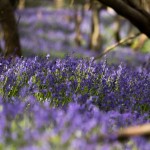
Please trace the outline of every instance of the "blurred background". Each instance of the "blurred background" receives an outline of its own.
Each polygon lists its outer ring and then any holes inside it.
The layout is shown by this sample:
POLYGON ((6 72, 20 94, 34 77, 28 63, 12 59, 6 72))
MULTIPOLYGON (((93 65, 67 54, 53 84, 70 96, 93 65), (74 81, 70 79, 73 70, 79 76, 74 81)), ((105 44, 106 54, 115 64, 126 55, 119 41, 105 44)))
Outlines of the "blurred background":
MULTIPOLYGON (((20 39, 22 54, 24 56, 33 56, 37 55, 41 56, 45 56, 48 54, 53 58, 62 58, 69 54, 74 56, 81 57, 94 57, 101 54, 105 48, 119 41, 123 38, 133 35, 139 31, 134 27, 126 20, 118 15, 111 9, 102 5, 96 1, 86 0, 20 0, 10 0, 13 4, 15 9, 14 11, 18 27, 20 39)), ((140 63, 140 61, 144 59, 148 59, 150 50, 150 42, 144 34, 133 40, 128 42, 125 44, 117 47, 105 57, 112 62, 118 62, 126 60, 135 64, 140 63)), ((0 46, 3 52, 5 45, 3 38, 3 32, 0 28, 0 46)))

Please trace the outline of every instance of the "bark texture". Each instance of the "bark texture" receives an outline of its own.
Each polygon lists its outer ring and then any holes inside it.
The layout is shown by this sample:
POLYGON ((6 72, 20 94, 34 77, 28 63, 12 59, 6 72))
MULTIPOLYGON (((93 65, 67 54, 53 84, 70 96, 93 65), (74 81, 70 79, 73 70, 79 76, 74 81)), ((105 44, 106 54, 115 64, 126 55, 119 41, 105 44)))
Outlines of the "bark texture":
POLYGON ((101 8, 102 6, 98 4, 91 0, 90 2, 91 4, 92 15, 91 22, 92 23, 91 26, 92 29, 90 37, 90 43, 89 48, 95 51, 96 51, 100 50, 102 45, 101 44, 101 40, 100 25, 100 14, 101 8))
POLYGON ((117 13, 121 15, 127 19, 143 33, 147 35, 150 38, 150 6, 150 0, 97 0, 103 4, 108 6, 114 9, 117 13))
POLYGON ((9 0, 1 0, 0 3, 0 21, 4 35, 5 46, 4 55, 7 56, 13 55, 20 56, 21 56, 21 48, 20 44, 18 31, 17 26, 17 22, 16 22, 13 10, 13 8, 10 3, 9 0))

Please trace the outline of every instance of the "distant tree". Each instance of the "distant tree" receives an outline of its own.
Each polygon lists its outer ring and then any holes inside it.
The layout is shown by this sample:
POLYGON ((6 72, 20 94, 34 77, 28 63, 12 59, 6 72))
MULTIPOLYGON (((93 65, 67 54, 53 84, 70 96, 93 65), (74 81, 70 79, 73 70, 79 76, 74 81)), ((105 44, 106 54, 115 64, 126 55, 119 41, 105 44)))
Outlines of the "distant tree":
POLYGON ((65 2, 64 0, 54 0, 55 6, 58 10, 59 9, 63 7, 65 2))
POLYGON ((90 37, 89 48, 96 51, 101 49, 102 44, 101 41, 100 25, 100 13, 103 8, 103 6, 99 3, 98 3, 94 0, 90 0, 90 5, 92 6, 90 6, 92 11, 91 24, 91 32, 90 37))
POLYGON ((84 9, 82 5, 78 5, 74 7, 75 12, 74 16, 75 26, 75 33, 76 33, 75 37, 75 41, 78 46, 82 46, 83 44, 83 38, 81 29, 81 25, 84 17, 84 9))
POLYGON ((18 4, 18 8, 21 9, 23 9, 25 6, 25 0, 19 0, 18 4))
POLYGON ((75 13, 75 29, 76 35, 75 40, 77 44, 77 45, 82 46, 83 40, 81 28, 82 20, 83 22, 84 13, 85 13, 84 11, 88 6, 92 13, 91 20, 91 26, 90 41, 88 43, 88 48, 95 51, 100 50, 102 45, 101 46, 101 41, 100 24, 100 12, 102 9, 102 5, 94 0, 74 0, 73 5, 74 3, 75 13))
POLYGON ((17 23, 15 18, 13 9, 14 9, 16 1, 8 0, 1 0, 0 3, 0 23, 3 31, 5 44, 4 55, 7 56, 13 55, 20 56, 21 56, 21 48, 20 44, 18 31, 17 27, 17 23))

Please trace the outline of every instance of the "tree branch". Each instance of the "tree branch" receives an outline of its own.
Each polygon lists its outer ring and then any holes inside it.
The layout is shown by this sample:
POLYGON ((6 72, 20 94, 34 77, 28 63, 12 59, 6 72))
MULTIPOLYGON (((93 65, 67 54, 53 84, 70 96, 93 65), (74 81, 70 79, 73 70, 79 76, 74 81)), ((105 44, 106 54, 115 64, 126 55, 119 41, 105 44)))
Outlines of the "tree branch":
POLYGON ((146 137, 150 136, 150 124, 142 124, 144 125, 132 126, 126 128, 120 129, 116 135, 117 135, 117 139, 120 140, 126 140, 131 137, 136 136, 148 136, 146 137))
POLYGON ((150 39, 150 14, 145 11, 146 10, 139 8, 141 7, 136 6, 135 8, 134 6, 127 4, 129 3, 122 1, 124 0, 97 0, 103 4, 108 6, 112 8, 119 14, 127 19, 143 33, 147 35, 150 39))
POLYGON ((94 58, 94 61, 100 59, 109 52, 111 51, 118 46, 123 44, 129 41, 130 40, 132 40, 139 36, 141 33, 138 33, 132 36, 127 37, 122 39, 118 42, 108 47, 104 50, 102 54, 94 58))

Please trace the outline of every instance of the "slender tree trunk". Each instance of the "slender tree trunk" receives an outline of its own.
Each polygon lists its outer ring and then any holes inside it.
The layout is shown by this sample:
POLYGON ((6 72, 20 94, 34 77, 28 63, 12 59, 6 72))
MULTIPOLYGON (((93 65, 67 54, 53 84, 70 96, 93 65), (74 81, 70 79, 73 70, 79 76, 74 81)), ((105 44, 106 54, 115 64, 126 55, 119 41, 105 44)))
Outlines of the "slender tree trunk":
POLYGON ((95 51, 100 50, 101 46, 101 40, 100 29, 99 25, 100 27, 100 23, 99 12, 101 11, 94 9, 92 12, 92 25, 91 26, 92 30, 90 40, 90 49, 95 50, 95 51))
POLYGON ((91 1, 92 9, 92 22, 91 20, 92 24, 91 27, 92 29, 90 37, 90 43, 89 48, 96 51, 101 49, 101 40, 100 25, 100 17, 99 15, 101 10, 101 6, 99 5, 92 4, 95 2, 91 1))
POLYGON ((4 34, 5 48, 4 52, 5 56, 15 55, 20 56, 21 56, 21 48, 20 44, 18 31, 17 26, 17 22, 16 22, 14 14, 13 9, 9 1, 7 0, 1 0, 0 3, 0 18, 2 29, 4 34))
POLYGON ((118 15, 116 15, 115 20, 116 27, 114 35, 115 35, 115 39, 117 43, 118 42, 121 40, 121 34, 120 36, 121 28, 121 17, 118 15))
POLYGON ((24 9, 25 5, 25 0, 19 0, 18 7, 20 9, 24 9))
POLYGON ((54 1, 55 3, 55 7, 58 9, 63 8, 64 4, 64 0, 56 0, 54 1))
POLYGON ((82 38, 81 28, 81 24, 83 20, 84 14, 84 10, 83 6, 76 6, 75 9, 75 30, 76 36, 75 37, 75 41, 78 46, 82 46, 83 36, 82 38))

